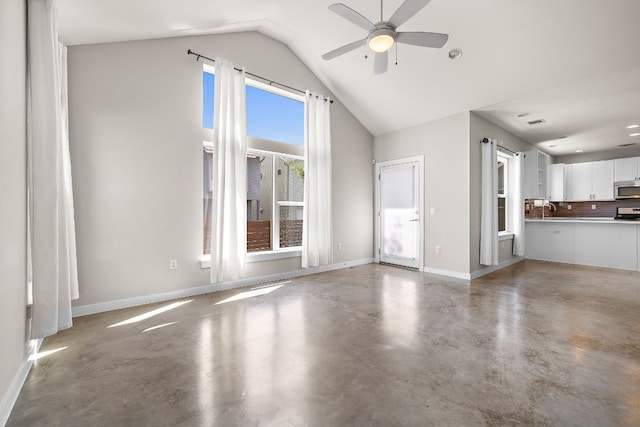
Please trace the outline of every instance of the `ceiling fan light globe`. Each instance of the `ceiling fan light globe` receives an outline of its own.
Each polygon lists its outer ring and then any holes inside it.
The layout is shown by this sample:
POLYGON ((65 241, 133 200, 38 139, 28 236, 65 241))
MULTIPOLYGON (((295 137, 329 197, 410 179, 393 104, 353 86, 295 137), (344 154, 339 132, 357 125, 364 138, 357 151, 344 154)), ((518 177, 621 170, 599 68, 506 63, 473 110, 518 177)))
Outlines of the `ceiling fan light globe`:
POLYGON ((380 34, 373 37, 371 37, 368 43, 370 48, 375 52, 384 52, 389 50, 393 45, 395 40, 391 35, 385 34, 380 34))

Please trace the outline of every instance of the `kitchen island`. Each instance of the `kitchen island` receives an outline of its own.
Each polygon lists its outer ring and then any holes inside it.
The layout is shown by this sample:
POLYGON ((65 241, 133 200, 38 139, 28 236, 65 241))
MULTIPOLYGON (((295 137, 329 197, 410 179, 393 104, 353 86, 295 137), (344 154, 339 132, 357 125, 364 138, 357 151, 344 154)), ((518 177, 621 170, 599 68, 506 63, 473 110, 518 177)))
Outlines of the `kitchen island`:
POLYGON ((610 218, 586 218, 551 217, 543 219, 525 219, 525 258, 532 259, 609 268, 638 271, 640 266, 640 254, 638 248, 640 241, 640 221, 617 220, 610 218))

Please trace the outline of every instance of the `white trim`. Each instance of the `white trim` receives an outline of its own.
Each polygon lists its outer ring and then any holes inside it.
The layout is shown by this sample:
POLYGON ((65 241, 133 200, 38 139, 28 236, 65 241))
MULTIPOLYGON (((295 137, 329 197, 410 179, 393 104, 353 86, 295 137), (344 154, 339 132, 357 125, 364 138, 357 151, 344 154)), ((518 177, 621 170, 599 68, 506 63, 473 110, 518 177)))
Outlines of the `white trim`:
POLYGON ((504 268, 517 263, 524 260, 526 257, 513 257, 498 264, 499 265, 485 266, 481 270, 477 270, 471 273, 471 280, 478 278, 485 275, 504 268))
POLYGON ((420 270, 419 265, 423 262, 424 258, 425 213, 424 215, 425 205, 425 198, 424 193, 425 189, 424 180, 425 168, 424 166, 425 162, 424 155, 419 155, 411 157, 387 161, 377 162, 374 159, 374 179, 375 183, 374 204, 375 208, 374 213, 374 235, 375 249, 374 258, 376 263, 380 262, 381 256, 380 216, 381 206, 380 194, 381 190, 380 183, 381 169, 385 167, 390 167, 408 164, 417 163, 418 171, 418 182, 415 183, 417 187, 418 197, 419 220, 418 233, 419 237, 417 258, 418 262, 418 269, 420 270))
MULTIPOLYGON (((245 79, 245 84, 265 91, 269 92, 294 100, 301 102, 305 102, 305 96, 297 91, 289 90, 270 84, 268 84, 247 76, 245 79)), ((203 71, 215 75, 215 66, 207 63, 203 63, 203 71)), ((269 82, 277 85, 277 82, 269 82)))
POLYGON ((30 370, 33 365, 33 360, 29 357, 33 354, 36 354, 39 350, 43 340, 41 338, 36 340, 31 340, 29 347, 29 351, 13 379, 8 389, 0 402, 0 426, 4 426, 7 422, 30 370))
POLYGON ((509 231, 503 231, 505 232, 500 232, 498 235, 498 240, 500 241, 509 240, 513 240, 514 236, 514 233, 509 231))
POLYGON ((497 265, 487 266, 479 270, 477 270, 471 273, 463 273, 454 271, 437 269, 428 267, 423 267, 421 271, 428 273, 451 277, 466 280, 472 280, 482 276, 507 267, 524 260, 526 257, 514 257, 500 263, 497 265))
POLYGON ((72 307, 73 317, 88 315, 146 304, 188 297, 214 292, 276 281, 285 280, 297 277, 346 268, 373 263, 373 258, 358 260, 311 268, 291 271, 269 275, 219 283, 206 285, 198 287, 118 300, 101 303, 72 307))
MULTIPOLYGON (((259 262, 297 257, 301 257, 302 253, 301 247, 291 247, 289 248, 282 248, 275 251, 264 251, 247 253, 247 263, 259 262)), ((207 254, 200 257, 199 261, 201 270, 210 268, 210 255, 207 254)))
POLYGON ((468 273, 463 273, 455 271, 448 270, 438 269, 427 267, 423 267, 420 271, 427 273, 439 275, 450 277, 467 280, 470 280, 471 275, 468 273))

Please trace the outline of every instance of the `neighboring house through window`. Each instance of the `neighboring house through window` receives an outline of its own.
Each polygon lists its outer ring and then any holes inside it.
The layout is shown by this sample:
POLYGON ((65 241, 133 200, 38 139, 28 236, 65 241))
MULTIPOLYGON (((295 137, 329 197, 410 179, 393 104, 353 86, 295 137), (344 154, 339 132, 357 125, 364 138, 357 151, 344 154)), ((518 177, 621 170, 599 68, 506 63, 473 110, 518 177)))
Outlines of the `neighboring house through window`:
MULTIPOLYGON (((304 132, 304 98, 247 78, 246 99, 248 144, 247 159, 247 252, 278 251, 300 247, 302 243, 302 226, 304 203, 304 167, 303 154, 304 132)), ((209 254, 212 195, 212 175, 213 143, 204 141, 203 190, 203 253, 209 254)), ((214 90, 215 76, 213 67, 205 65, 203 73, 203 127, 211 130, 214 126, 214 90)))

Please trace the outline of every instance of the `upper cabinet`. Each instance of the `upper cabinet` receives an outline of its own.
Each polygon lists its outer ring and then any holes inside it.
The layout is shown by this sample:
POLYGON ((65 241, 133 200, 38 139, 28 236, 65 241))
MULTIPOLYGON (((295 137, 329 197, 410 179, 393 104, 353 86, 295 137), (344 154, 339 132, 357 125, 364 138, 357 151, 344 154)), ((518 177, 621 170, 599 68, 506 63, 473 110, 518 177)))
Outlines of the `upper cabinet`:
POLYGON ((524 182, 524 198, 548 198, 548 177, 550 158, 547 154, 535 149, 525 152, 524 171, 525 175, 524 182))
POLYGON ((632 157, 628 158, 614 159, 615 165, 615 181, 629 181, 640 180, 640 157, 632 157))
POLYGON ((553 164, 549 165, 548 197, 551 201, 562 201, 566 200, 565 193, 565 164, 560 163, 558 164, 553 164))
POLYGON ((567 189, 566 200, 578 201, 599 200, 614 200, 614 160, 601 161, 570 164, 565 166, 565 170, 567 181, 567 189))

